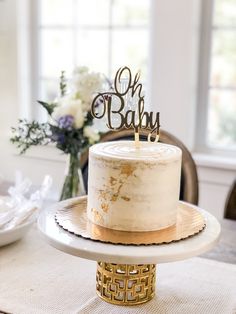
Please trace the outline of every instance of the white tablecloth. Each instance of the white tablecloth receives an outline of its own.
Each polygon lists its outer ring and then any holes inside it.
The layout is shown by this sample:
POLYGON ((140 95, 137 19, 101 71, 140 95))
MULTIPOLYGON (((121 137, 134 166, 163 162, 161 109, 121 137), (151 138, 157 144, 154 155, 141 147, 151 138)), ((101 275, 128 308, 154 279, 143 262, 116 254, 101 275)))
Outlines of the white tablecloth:
POLYGON ((95 291, 95 281, 96 263, 68 255, 55 249, 43 241, 35 227, 24 239, 14 244, 0 248, 0 311, 16 314, 41 314, 104 313, 158 313, 189 314, 200 313, 229 314, 236 314, 236 265, 218 262, 201 258, 193 258, 185 261, 158 265, 157 270, 157 287, 156 295, 153 300, 141 306, 127 307, 114 306, 104 302, 97 297, 95 291))

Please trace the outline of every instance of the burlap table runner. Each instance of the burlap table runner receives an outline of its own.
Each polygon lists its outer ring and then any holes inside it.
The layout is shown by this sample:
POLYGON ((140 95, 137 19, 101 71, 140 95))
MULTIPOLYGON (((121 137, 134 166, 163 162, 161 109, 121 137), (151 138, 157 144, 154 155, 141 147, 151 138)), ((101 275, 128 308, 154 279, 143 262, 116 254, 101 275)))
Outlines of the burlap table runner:
POLYGON ((133 307, 121 307, 108 304, 99 299, 95 292, 95 281, 96 263, 68 255, 55 249, 43 241, 35 226, 24 239, 14 244, 0 248, 0 311, 17 314, 41 314, 104 313, 158 313, 189 314, 200 313, 229 314, 236 313, 236 265, 218 262, 201 258, 194 258, 184 261, 158 265, 157 270, 157 290, 155 298, 147 304, 133 307))

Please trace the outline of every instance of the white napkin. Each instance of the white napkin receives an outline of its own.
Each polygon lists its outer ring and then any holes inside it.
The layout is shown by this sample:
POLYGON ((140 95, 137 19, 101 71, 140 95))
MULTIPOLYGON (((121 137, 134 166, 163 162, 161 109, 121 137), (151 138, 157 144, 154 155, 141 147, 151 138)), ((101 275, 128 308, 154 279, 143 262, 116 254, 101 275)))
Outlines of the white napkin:
POLYGON ((38 212, 42 205, 43 201, 46 197, 52 184, 52 179, 50 176, 46 175, 40 188, 40 189, 32 193, 27 197, 27 193, 29 193, 32 183, 28 178, 23 179, 21 174, 18 171, 16 174, 15 185, 10 187, 8 190, 9 196, 0 197, 0 230, 8 230, 14 228, 19 225, 28 221, 31 219, 35 219, 38 212))

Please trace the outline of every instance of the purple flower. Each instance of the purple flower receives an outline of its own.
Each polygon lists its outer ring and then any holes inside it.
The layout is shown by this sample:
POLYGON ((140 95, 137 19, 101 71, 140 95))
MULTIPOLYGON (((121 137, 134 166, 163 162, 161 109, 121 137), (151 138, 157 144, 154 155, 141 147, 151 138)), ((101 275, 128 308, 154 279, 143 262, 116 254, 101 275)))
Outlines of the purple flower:
POLYGON ((59 128, 71 130, 74 122, 74 117, 71 115, 67 115, 60 117, 58 120, 58 124, 59 128))
POLYGON ((55 134, 55 133, 50 136, 52 137, 50 137, 53 142, 58 142, 56 143, 63 144, 65 141, 65 135, 62 133, 55 134))
POLYGON ((57 142, 60 144, 64 144, 65 140, 65 135, 64 134, 60 134, 59 133, 57 142))

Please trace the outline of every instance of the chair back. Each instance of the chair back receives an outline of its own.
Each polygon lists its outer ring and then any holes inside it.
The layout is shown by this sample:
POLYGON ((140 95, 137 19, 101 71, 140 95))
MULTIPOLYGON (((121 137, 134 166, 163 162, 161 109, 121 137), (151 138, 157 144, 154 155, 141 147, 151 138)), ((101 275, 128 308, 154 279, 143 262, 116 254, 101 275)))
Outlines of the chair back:
POLYGON ((236 180, 235 180, 232 185, 228 194, 226 201, 225 209, 224 214, 224 218, 235 220, 236 220, 236 180))

